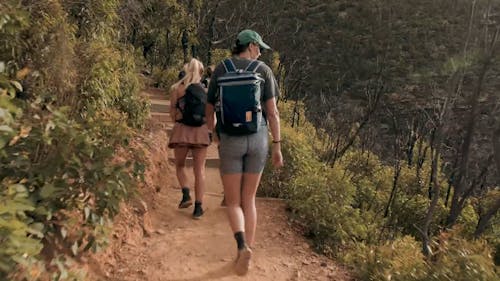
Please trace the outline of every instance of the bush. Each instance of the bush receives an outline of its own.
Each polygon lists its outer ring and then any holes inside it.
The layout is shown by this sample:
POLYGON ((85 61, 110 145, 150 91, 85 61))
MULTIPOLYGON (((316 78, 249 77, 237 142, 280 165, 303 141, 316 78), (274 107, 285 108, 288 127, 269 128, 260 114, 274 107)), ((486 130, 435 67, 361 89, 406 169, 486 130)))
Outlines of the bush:
POLYGON ((310 144, 308 136, 301 132, 295 129, 287 127, 283 127, 281 133, 282 143, 281 143, 283 158, 286 168, 278 170, 274 170, 270 158, 266 164, 262 180, 261 186, 258 191, 260 196, 264 196, 282 198, 290 198, 292 190, 295 189, 296 182, 299 178, 319 171, 324 168, 317 158, 310 144))
POLYGON ((373 280, 380 281, 382 280, 401 281, 424 280, 422 279, 426 274, 427 268, 421 250, 420 244, 411 236, 405 236, 380 246, 360 244, 344 258, 345 262, 352 266, 359 280, 373 280))
POLYGON ((426 278, 421 280, 443 280, 466 281, 470 280, 485 281, 496 281, 500 280, 492 259, 492 251, 488 245, 484 240, 469 241, 461 236, 461 230, 458 228, 452 231, 441 233, 434 241, 434 253, 429 261, 430 268, 426 278))
POLYGON ((55 280, 73 279, 77 275, 71 275, 65 268, 71 258, 89 250, 97 250, 105 244, 111 218, 118 212, 120 202, 134 194, 136 183, 142 172, 140 159, 122 160, 115 155, 119 149, 128 145, 128 140, 134 136, 133 128, 141 127, 148 113, 147 105, 139 95, 140 85, 137 80, 134 60, 130 58, 129 48, 114 40, 110 29, 103 30, 114 25, 106 21, 117 20, 113 14, 117 1, 102 4, 98 0, 91 3, 110 16, 98 16, 100 29, 99 36, 79 31, 77 23, 72 23, 67 11, 74 12, 81 3, 62 3, 58 1, 30 1, 20 6, 16 0, 0 4, 0 100, 0 214, 0 236, 7 239, 0 239, 0 280, 36 280, 48 274, 55 280), (16 19, 8 22, 4 26, 4 19, 16 19))
POLYGON ((270 159, 268 159, 263 174, 261 186, 258 191, 260 196, 265 196, 281 198, 290 198, 290 193, 297 179, 308 174, 308 173, 317 171, 324 168, 324 164, 320 162, 314 147, 312 144, 316 141, 313 126, 306 122, 300 127, 291 128, 290 123, 293 107, 292 103, 281 102, 279 106, 281 121, 281 144, 283 157, 286 169, 274 170, 270 159))
POLYGON ((352 243, 367 239, 371 230, 364 221, 359 210, 351 207, 352 199, 354 192, 353 186, 342 178, 338 171, 327 168, 311 171, 306 175, 301 175, 291 190, 289 202, 293 218, 305 227, 306 233, 314 242, 317 249, 329 255, 334 255, 341 249, 345 247, 350 247, 352 243))
POLYGON ((182 69, 182 67, 174 68, 176 67, 174 67, 164 70, 158 67, 154 67, 153 69, 152 78, 156 83, 156 87, 164 88, 168 91, 173 84, 178 81, 178 77, 179 73, 182 69))

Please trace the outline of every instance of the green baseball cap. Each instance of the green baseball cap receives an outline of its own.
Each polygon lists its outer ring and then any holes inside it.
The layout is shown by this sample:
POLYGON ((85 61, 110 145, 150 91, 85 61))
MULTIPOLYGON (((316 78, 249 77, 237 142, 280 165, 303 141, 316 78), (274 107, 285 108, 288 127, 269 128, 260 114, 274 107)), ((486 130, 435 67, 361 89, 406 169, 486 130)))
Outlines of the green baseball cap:
POLYGON ((258 33, 254 31, 249 29, 245 29, 238 34, 237 38, 239 42, 243 45, 245 45, 251 43, 258 43, 260 47, 264 48, 265 49, 271 49, 271 47, 265 43, 263 42, 262 38, 258 33))

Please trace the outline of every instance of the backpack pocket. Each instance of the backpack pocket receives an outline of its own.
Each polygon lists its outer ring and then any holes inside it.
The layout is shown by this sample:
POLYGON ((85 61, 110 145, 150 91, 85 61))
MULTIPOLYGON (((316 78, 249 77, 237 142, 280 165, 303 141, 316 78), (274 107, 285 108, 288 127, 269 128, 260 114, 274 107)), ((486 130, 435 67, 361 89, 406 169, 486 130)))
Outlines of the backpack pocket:
POLYGON ((222 126, 224 132, 231 135, 240 135, 251 134, 257 132, 262 121, 262 110, 260 104, 260 86, 257 84, 250 84, 247 83, 243 84, 227 85, 220 90, 220 99, 221 101, 218 118, 221 122, 222 126))

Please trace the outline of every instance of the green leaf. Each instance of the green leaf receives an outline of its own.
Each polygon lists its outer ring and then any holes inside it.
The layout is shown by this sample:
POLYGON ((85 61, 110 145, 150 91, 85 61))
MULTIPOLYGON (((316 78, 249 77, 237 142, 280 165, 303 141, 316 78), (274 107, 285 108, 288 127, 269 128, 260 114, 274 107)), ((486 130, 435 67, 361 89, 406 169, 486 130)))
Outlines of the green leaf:
POLYGON ((11 80, 10 83, 20 92, 24 91, 23 90, 23 88, 21 84, 17 81, 11 80))
POLYGON ((4 132, 8 132, 10 133, 14 132, 12 128, 6 125, 0 125, 0 131, 4 132))
POLYGON ((76 256, 78 253, 78 243, 75 241, 71 248, 71 250, 74 256, 76 256))
POLYGON ((8 96, 12 97, 10 98, 15 98, 16 94, 16 92, 15 88, 9 88, 8 91, 8 96))
POLYGON ((61 228, 60 232, 62 237, 65 238, 67 237, 67 231, 64 227, 62 228, 61 228))
POLYGON ((85 220, 89 220, 88 219, 90 215, 90 208, 87 206, 84 208, 85 220))
POLYGON ((47 183, 41 188, 40 192, 40 196, 44 199, 46 199, 52 196, 56 191, 57 190, 53 184, 47 183))
POLYGON ((28 229, 28 232, 35 235, 40 239, 44 237, 43 231, 44 227, 45 226, 41 223, 34 223, 33 225, 32 223, 28 229))
POLYGON ((9 186, 9 195, 20 194, 20 193, 25 194, 29 191, 27 189, 24 185, 18 184, 14 184, 9 186))

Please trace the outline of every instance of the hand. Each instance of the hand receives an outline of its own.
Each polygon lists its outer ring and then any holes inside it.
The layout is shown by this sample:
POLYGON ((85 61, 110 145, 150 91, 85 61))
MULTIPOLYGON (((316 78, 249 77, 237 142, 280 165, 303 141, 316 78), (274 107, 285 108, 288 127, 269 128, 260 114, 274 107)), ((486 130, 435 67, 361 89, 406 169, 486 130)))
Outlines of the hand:
POLYGON ((219 139, 217 133, 213 134, 215 133, 209 132, 210 143, 214 143, 218 144, 219 143, 219 139))
POLYGON ((284 166, 283 157, 281 151, 280 144, 278 143, 273 143, 272 146, 272 163, 275 168, 280 168, 284 166))

